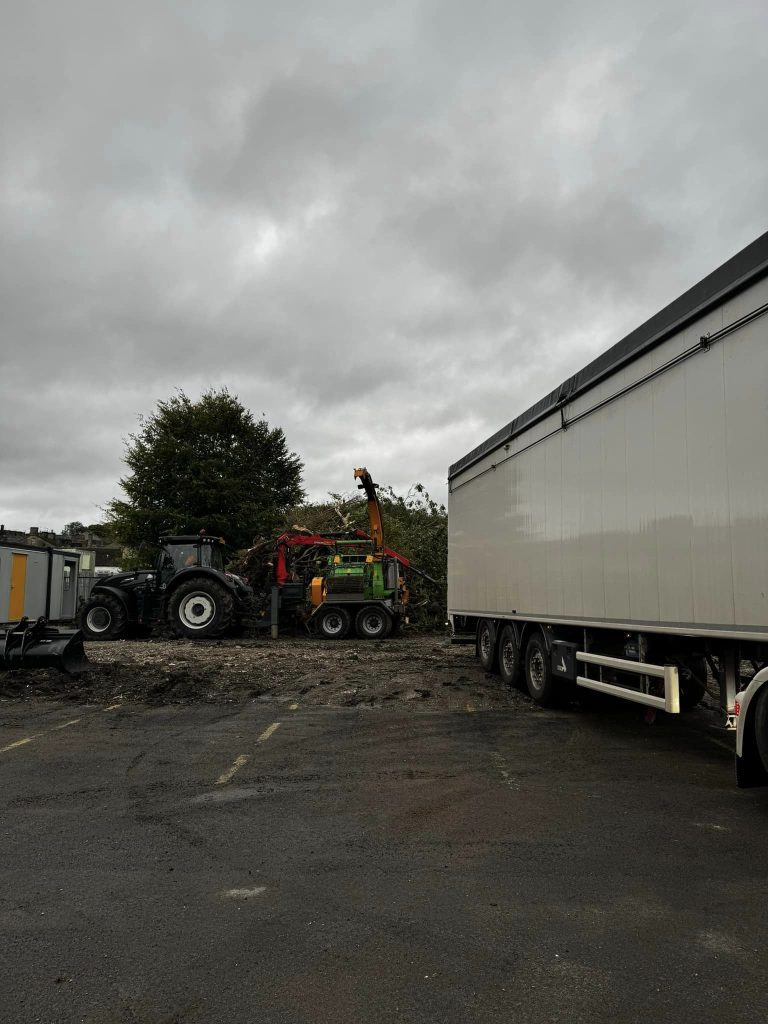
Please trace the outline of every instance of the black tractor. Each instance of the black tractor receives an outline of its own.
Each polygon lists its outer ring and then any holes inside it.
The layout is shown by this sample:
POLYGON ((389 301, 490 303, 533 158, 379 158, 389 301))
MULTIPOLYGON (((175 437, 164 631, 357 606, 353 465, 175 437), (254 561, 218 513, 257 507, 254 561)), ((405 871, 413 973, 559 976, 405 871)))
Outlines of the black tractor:
POLYGON ((250 610, 252 601, 252 589, 238 577, 225 571, 225 544, 221 539, 208 536, 202 530, 199 535, 162 537, 155 568, 115 574, 101 578, 78 613, 78 625, 87 640, 115 640, 165 621, 176 636, 192 638, 216 638, 236 629, 250 610))

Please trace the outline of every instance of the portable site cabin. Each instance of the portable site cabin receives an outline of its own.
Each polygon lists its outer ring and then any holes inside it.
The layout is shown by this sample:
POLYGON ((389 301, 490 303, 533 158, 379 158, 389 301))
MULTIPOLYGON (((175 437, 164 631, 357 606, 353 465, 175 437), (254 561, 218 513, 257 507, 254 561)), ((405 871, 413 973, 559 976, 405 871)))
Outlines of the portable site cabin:
POLYGON ((43 616, 53 622, 66 622, 74 619, 77 608, 77 585, 79 565, 79 555, 73 552, 0 540, 0 623, 18 622, 24 616, 33 619, 43 616))

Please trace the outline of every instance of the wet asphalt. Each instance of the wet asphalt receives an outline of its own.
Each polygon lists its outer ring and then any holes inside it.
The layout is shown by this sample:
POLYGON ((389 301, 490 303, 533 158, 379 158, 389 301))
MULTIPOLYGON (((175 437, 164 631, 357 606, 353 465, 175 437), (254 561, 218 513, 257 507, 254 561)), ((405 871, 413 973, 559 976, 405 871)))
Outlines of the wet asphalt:
POLYGON ((105 1024, 301 1024, 381 1022, 719 1022, 754 1024, 768 1017, 768 791, 735 789, 728 743, 714 733, 662 717, 648 727, 637 709, 409 714, 405 712, 268 706, 95 707, 11 704, 0 706, 0 1021, 105 1024))

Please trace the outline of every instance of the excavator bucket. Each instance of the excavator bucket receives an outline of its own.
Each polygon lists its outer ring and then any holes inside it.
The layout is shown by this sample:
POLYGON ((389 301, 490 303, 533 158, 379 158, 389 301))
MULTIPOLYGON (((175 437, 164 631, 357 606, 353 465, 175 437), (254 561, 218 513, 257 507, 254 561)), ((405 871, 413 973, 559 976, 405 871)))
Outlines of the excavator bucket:
POLYGON ((24 617, 17 625, 9 627, 4 636, 0 635, 0 670, 54 668, 73 675, 85 671, 89 663, 84 650, 81 630, 64 630, 51 627, 43 617, 32 623, 24 617))

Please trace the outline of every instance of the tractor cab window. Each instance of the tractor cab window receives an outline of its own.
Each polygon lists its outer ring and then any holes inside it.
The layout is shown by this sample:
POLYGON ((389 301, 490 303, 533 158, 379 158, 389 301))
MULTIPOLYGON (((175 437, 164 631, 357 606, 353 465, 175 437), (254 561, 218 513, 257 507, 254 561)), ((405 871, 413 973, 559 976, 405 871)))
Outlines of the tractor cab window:
POLYGON ((161 551, 159 568, 163 575, 172 575, 176 572, 198 565, 198 547, 196 543, 175 545, 165 548, 161 551))
POLYGON ((212 568, 219 571, 224 571, 224 560, 222 548, 218 545, 202 544, 200 552, 200 564, 204 566, 212 568))
POLYGON ((188 545, 180 545, 175 548, 173 552, 175 564, 178 571, 198 565, 198 545, 194 544, 188 545))

